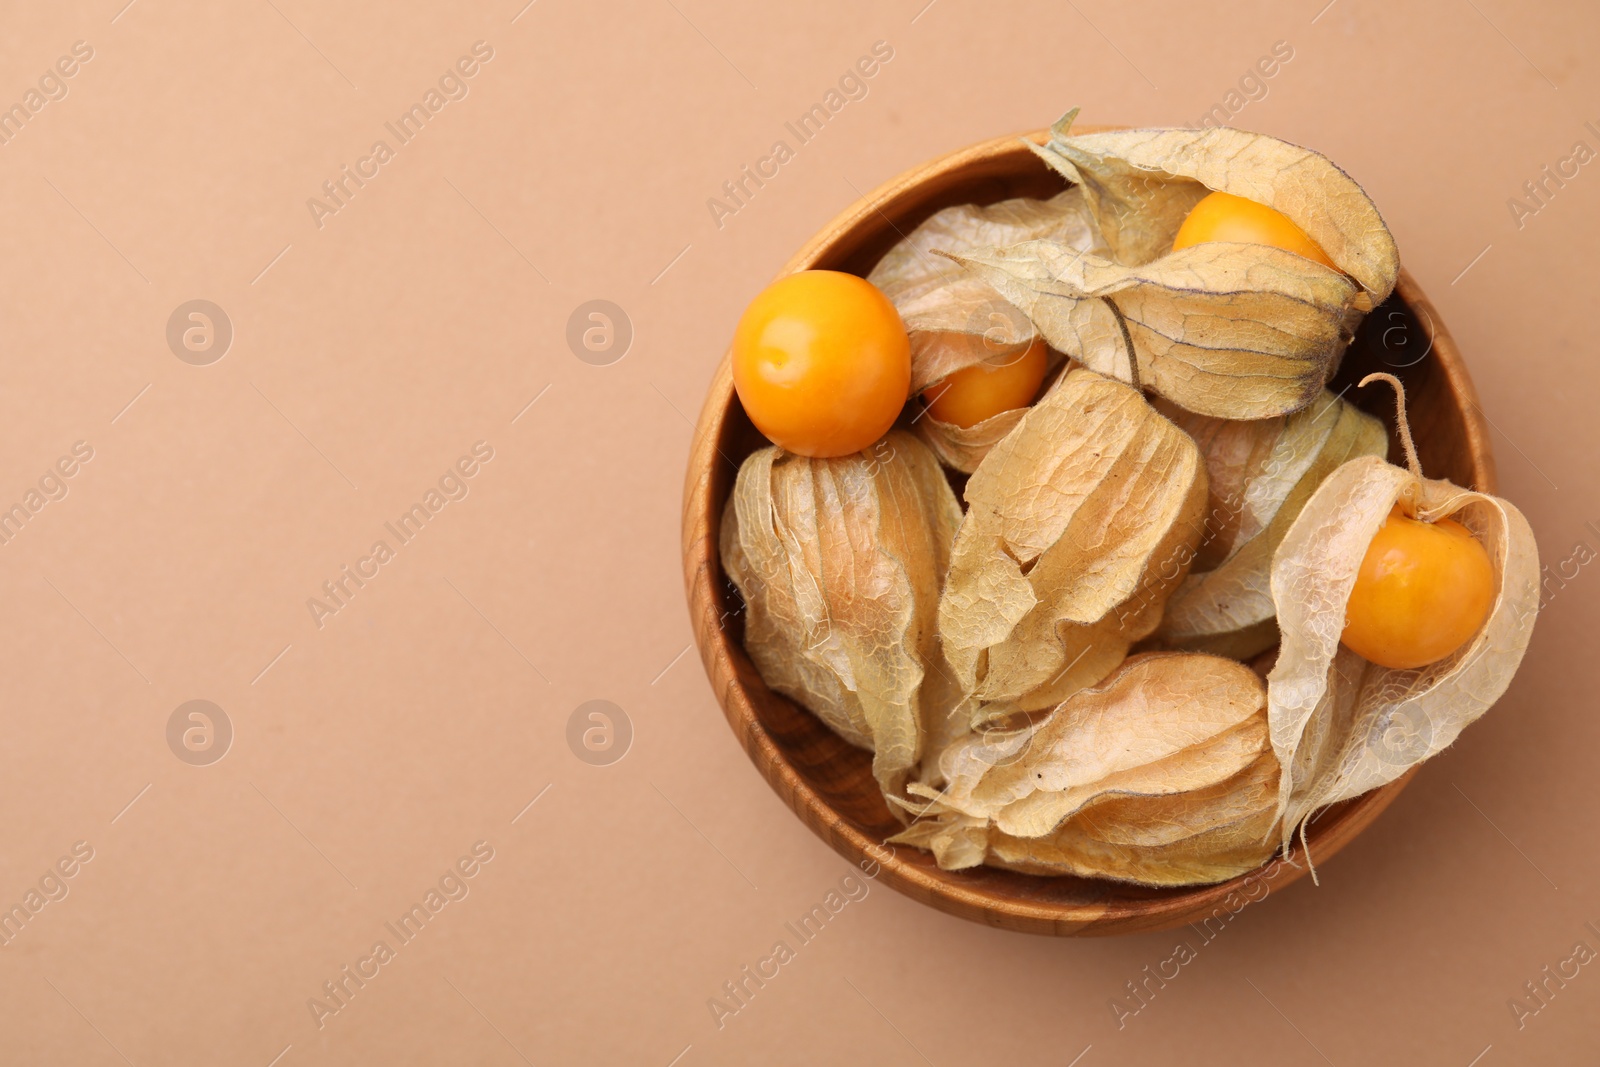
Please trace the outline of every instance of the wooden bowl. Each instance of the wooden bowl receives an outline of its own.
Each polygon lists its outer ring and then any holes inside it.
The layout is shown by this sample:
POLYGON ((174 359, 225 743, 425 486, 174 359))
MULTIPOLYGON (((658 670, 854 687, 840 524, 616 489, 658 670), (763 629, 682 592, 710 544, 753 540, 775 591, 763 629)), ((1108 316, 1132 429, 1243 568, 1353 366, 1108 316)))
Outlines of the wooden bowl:
MULTIPOLYGON (((1306 866, 1280 863, 1215 886, 1151 888, 1067 876, 1041 877, 988 868, 944 872, 921 850, 880 844, 901 827, 888 811, 871 773, 871 755, 842 741, 810 713, 767 688, 743 648, 742 601, 723 573, 718 556, 718 523, 741 461, 767 443, 753 427, 734 394, 729 358, 725 355, 710 387, 693 440, 686 477, 683 518, 684 578, 696 640, 712 686, 734 733, 771 786, 807 825, 838 852, 902 893, 956 916, 1010 930, 1067 936, 1102 935, 1169 928, 1228 912, 1302 877, 1306 866)), ((1487 492, 1495 489, 1495 465, 1474 388, 1449 333, 1413 279, 1402 271, 1395 294, 1366 318, 1331 387, 1337 392, 1374 369, 1394 372, 1407 386, 1412 429, 1426 473, 1487 492)), ((986 204, 1017 196, 1048 197, 1063 188, 1063 181, 1012 136, 943 156, 883 185, 828 224, 779 273, 820 267, 865 275, 895 242, 940 208, 963 203, 986 204)), ((1307 829, 1312 862, 1323 865, 1394 800, 1416 770, 1388 785, 1324 810, 1307 829)), ((1369 388, 1344 394, 1389 423, 1393 456, 1393 399, 1387 389, 1369 388)))

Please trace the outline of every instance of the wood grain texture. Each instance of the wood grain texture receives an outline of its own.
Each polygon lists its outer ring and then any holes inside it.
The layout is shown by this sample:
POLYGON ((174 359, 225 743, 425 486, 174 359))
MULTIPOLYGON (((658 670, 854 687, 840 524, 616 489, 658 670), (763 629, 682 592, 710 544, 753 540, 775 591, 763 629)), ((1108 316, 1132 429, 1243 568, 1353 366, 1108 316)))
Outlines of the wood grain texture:
MULTIPOLYGON (((871 754, 846 744, 806 711, 767 688, 742 647, 742 605, 718 561, 718 525, 741 460, 766 443, 751 424, 734 396, 729 359, 725 354, 708 391, 695 433, 686 474, 682 531, 686 592, 696 641, 716 698, 754 765, 807 826, 843 856, 874 871, 878 880, 919 901, 965 919, 1015 931, 1070 936, 1115 934, 1168 928, 1224 914, 1260 889, 1249 874, 1215 886, 1157 889, 1072 877, 1039 877, 986 868, 944 872, 922 851, 880 844, 901 827, 887 811, 871 772, 871 754)), ((1495 490, 1495 466, 1475 390, 1449 333, 1413 279, 1403 271, 1395 294, 1366 318, 1331 385, 1393 428, 1393 396, 1387 388, 1353 388, 1366 372, 1390 370, 1407 385, 1411 424, 1425 471, 1489 493, 1495 490)), ((865 275, 888 248, 936 210, 960 203, 990 203, 1013 196, 1052 196, 1063 183, 1014 137, 1004 137, 944 156, 892 180, 846 210, 811 240, 779 273, 821 267, 865 275)), ((1415 769, 1394 783, 1325 810, 1308 830, 1312 861, 1322 865, 1384 810, 1416 773, 1415 769)), ((1308 873, 1297 848, 1293 864, 1276 864, 1269 874, 1274 891, 1308 873)), ((1026 135, 1042 144, 1045 132, 1026 135)))

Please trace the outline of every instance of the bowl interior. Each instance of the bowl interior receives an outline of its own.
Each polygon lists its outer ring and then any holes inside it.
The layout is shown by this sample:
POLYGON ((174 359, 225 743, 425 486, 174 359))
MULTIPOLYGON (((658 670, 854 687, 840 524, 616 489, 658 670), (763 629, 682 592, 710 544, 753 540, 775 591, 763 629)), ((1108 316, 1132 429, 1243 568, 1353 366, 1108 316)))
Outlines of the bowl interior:
MULTIPOLYGON (((846 744, 808 712, 766 687, 743 649, 743 603, 717 560, 717 528, 740 462, 767 442, 752 425, 733 394, 726 358, 708 395, 688 472, 685 501, 686 580, 699 646, 727 718, 759 769, 802 819, 840 852, 895 888, 955 915, 1011 929, 1053 934, 1097 934, 1163 928, 1203 919, 1269 877, 1273 889, 1301 877, 1305 867, 1275 862, 1265 871, 1214 886, 1159 889, 1071 877, 1040 877, 986 868, 946 873, 921 850, 880 846, 901 827, 889 812, 872 778, 869 753, 846 744)), ((1384 420, 1391 433, 1391 457, 1401 454, 1394 439, 1394 400, 1385 387, 1353 388, 1362 376, 1377 369, 1394 373, 1406 384, 1411 425, 1426 473, 1483 490, 1493 490, 1494 470, 1472 388, 1448 334, 1408 275, 1394 294, 1364 320, 1330 387, 1384 420)), ((1054 195, 1064 183, 1012 137, 952 154, 889 183, 825 228, 785 269, 827 268, 865 275, 888 248, 936 210, 951 205, 1054 195)), ((1370 822, 1404 786, 1410 776, 1322 812, 1308 830, 1309 852, 1319 865, 1370 822)))

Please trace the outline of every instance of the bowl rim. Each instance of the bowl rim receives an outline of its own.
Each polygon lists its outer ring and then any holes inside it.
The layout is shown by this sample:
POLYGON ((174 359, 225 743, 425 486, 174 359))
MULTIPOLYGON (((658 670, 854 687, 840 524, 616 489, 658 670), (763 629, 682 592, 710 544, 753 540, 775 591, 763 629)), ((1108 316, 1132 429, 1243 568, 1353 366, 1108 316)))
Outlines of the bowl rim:
MULTIPOLYGON (((967 920, 1016 931, 1060 936, 1105 935, 1171 928, 1219 908, 1249 880, 1273 870, 1274 889, 1298 880, 1309 871, 1304 864, 1278 856, 1252 871, 1216 885, 1185 887, 1169 896, 1079 903, 1030 900, 992 891, 983 884, 963 884, 956 873, 900 859, 894 848, 872 839, 838 813, 795 766, 760 721, 731 657, 732 636, 719 624, 721 566, 718 557, 719 515, 712 502, 712 477, 719 441, 735 402, 729 349, 725 351, 709 386, 694 431, 684 485, 682 525, 685 589, 697 648, 726 721, 763 777, 797 816, 833 849, 872 877, 925 904, 967 920)), ((884 182, 831 219, 793 255, 774 278, 815 266, 845 238, 866 226, 895 226, 893 211, 928 181, 956 174, 981 161, 1009 163, 1008 155, 1031 156, 1021 142, 1045 143, 1048 129, 990 139, 935 157, 884 182)), ((1420 323, 1449 395, 1461 414, 1476 490, 1493 493, 1498 481, 1486 421, 1461 355, 1437 311, 1403 266, 1394 290, 1420 323)), ((1390 805, 1420 769, 1415 766, 1399 779, 1325 810, 1308 832, 1315 864, 1331 858, 1390 805)), ((1116 125, 1078 125, 1074 132, 1088 133, 1130 128, 1116 125)))

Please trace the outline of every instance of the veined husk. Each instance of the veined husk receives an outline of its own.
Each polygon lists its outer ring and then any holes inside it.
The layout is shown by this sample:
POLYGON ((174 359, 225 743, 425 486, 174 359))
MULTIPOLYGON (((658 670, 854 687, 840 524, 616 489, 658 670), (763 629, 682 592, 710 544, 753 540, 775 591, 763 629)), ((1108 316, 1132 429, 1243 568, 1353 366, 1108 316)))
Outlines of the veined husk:
MULTIPOLYGON (((893 246, 868 276, 897 307, 912 344, 912 396, 936 386, 953 373, 981 362, 1019 357, 1038 336, 1031 322, 980 277, 933 253, 1009 244, 1046 237, 1074 247, 1092 247, 1098 237, 1080 189, 1070 188, 1047 200, 1016 198, 986 206, 962 205, 941 209, 893 246)), ((992 446, 1020 421, 1021 410, 1004 412, 967 429, 921 414, 912 426, 946 465, 969 474, 992 446)))
POLYGON ((1020 408, 1001 412, 970 427, 963 427, 936 419, 931 413, 925 411, 912 424, 912 429, 946 466, 963 473, 972 473, 997 443, 1011 432, 1020 422, 1027 409, 1020 408))
POLYGON ((1002 833, 990 835, 989 860, 992 865, 1037 875, 1069 874, 1161 886, 1213 884, 1253 871, 1271 858, 1276 815, 1273 804, 1279 776, 1277 760, 1268 752, 1232 779, 1184 798, 1185 806, 1178 812, 1168 798, 1132 798, 1119 804, 1108 802, 1093 808, 1044 839, 1018 839, 1002 833))
POLYGON ((991 450, 966 484, 967 513, 958 530, 937 615, 945 654, 965 692, 972 696, 975 723, 1051 707, 1074 691, 1100 681, 1122 662, 1130 645, 1155 630, 1164 601, 1185 575, 1203 528, 1206 476, 1195 442, 1146 403, 1140 391, 1087 370, 1073 368, 1023 416, 1017 427, 991 450))
POLYGON ((1382 421, 1325 390, 1317 402, 1292 414, 1245 422, 1222 420, 1187 412, 1166 401, 1155 406, 1196 440, 1206 461, 1210 488, 1205 538, 1201 543, 1194 568, 1167 603, 1156 638, 1166 646, 1248 659, 1278 642, 1271 586, 1272 559, 1279 543, 1312 493, 1333 470, 1357 455, 1386 456, 1388 438, 1382 421))
POLYGON ((1256 419, 1299 410, 1318 396, 1362 317, 1393 290, 1400 264, 1392 237, 1372 202, 1352 179, 1321 154, 1266 136, 1228 128, 1152 129, 1070 135, 1075 109, 1058 121, 1046 146, 1031 146, 1046 162, 1082 190, 1104 248, 1087 248, 1050 239, 1034 239, 976 252, 954 253, 956 259, 1018 306, 1053 347, 1098 372, 1140 384, 1192 411, 1221 418, 1256 419), (1339 271, 1268 245, 1203 243, 1173 253, 1170 246, 1190 208, 1213 189, 1263 202, 1286 215, 1322 246, 1339 271))
POLYGON ((1507 688, 1527 646, 1539 604, 1539 561, 1532 529, 1518 510, 1503 499, 1463 489, 1443 480, 1422 479, 1373 455, 1347 461, 1322 482, 1282 540, 1274 561, 1271 584, 1282 636, 1280 653, 1268 681, 1272 746, 1285 771, 1277 804, 1285 847, 1295 828, 1317 809, 1391 782, 1452 743, 1463 728, 1481 716, 1507 688), (1393 670, 1369 662, 1340 643, 1348 599, 1367 547, 1397 500, 1404 514, 1429 522, 1451 517, 1469 529, 1485 546, 1495 573, 1496 595, 1490 615, 1478 634, 1449 657, 1417 670, 1393 670))
POLYGON ((910 793, 927 801, 919 810, 925 817, 891 840, 929 849, 943 869, 959 869, 984 863, 1036 874, 1070 874, 1160 885, 1216 882, 1257 867, 1272 854, 1278 767, 1268 741, 1264 684, 1247 666, 1219 657, 1185 653, 1157 653, 1132 657, 1102 685, 1075 693, 1046 716, 1019 728, 959 739, 939 757, 945 789, 911 785, 910 793))
POLYGON ((870 450, 842 458, 814 459, 767 447, 743 462, 720 526, 722 564, 747 604, 744 646, 769 687, 800 702, 848 742, 874 752, 873 773, 887 796, 898 795, 926 750, 936 752, 967 727, 960 689, 938 650, 936 602, 962 511, 936 459, 918 440, 902 431, 892 431, 870 450))

